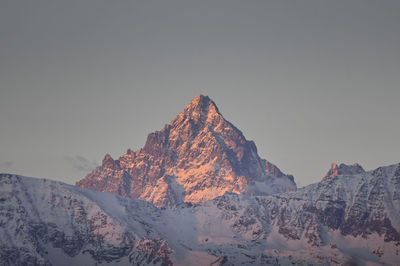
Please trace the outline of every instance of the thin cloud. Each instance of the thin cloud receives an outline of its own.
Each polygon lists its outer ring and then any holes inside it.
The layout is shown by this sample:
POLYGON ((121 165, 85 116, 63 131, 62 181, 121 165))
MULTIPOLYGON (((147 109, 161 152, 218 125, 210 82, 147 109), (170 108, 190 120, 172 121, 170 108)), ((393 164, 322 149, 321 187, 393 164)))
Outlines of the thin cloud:
POLYGON ((96 162, 88 160, 88 159, 80 155, 72 156, 66 156, 68 155, 64 156, 64 160, 73 167, 74 170, 81 172, 86 172, 86 173, 91 171, 98 165, 96 162))

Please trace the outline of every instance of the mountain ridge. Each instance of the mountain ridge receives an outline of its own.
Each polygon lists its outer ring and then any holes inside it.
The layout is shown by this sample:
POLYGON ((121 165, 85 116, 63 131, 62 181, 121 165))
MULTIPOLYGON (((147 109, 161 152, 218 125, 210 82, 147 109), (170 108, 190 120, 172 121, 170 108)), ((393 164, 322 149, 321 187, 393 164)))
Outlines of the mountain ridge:
POLYGON ((241 131, 223 117, 215 103, 208 96, 197 95, 171 122, 158 131, 149 134, 143 147, 135 152, 130 149, 116 161, 108 154, 104 157, 102 165, 98 167, 84 178, 75 184, 79 186, 129 197, 147 200, 160 207, 186 202, 196 203, 209 200, 228 192, 242 193, 254 195, 265 195, 297 189, 293 176, 284 174, 277 166, 259 157, 254 142, 246 140, 241 131))
POLYGON ((330 169, 327 173, 322 179, 322 181, 329 180, 327 179, 333 178, 339 175, 352 174, 359 174, 365 172, 365 171, 362 166, 357 163, 353 164, 354 165, 349 165, 342 163, 338 166, 335 162, 331 164, 331 168, 330 169))
POLYGON ((91 265, 95 263, 118 265, 287 265, 343 265, 347 263, 396 265, 400 258, 400 163, 357 174, 342 175, 292 191, 268 196, 257 196, 229 193, 211 200, 195 204, 185 203, 158 209, 148 202, 86 189, 54 181, 4 174, 0 174, 0 261, 11 264, 52 265, 91 265))

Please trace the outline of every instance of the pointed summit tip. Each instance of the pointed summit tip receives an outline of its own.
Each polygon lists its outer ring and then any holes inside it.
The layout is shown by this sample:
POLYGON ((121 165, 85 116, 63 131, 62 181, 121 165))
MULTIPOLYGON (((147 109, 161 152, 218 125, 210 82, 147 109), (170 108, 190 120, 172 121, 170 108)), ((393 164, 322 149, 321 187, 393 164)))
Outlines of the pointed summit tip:
POLYGON ((107 153, 103 159, 103 162, 110 160, 114 160, 113 159, 109 153, 107 153))
POLYGON ((111 155, 107 153, 104 158, 102 162, 102 166, 105 168, 107 168, 115 170, 118 168, 118 164, 116 162, 111 156, 111 155))
MULTIPOLYGON (((189 105, 189 106, 194 107, 198 106, 203 107, 209 106, 207 105, 211 102, 213 101, 206 95, 199 94, 194 97, 189 105)), ((213 104, 215 105, 214 102, 213 104)))
POLYGON ((324 181, 335 177, 339 175, 338 167, 336 163, 334 161, 331 165, 331 167, 324 177, 323 176, 322 181, 324 181))
POLYGON ((102 164, 103 166, 107 164, 109 164, 109 163, 114 161, 110 154, 107 153, 103 159, 102 164))
MULTIPOLYGON (((184 110, 177 115, 170 123, 171 126, 176 126, 181 124, 185 124, 189 122, 192 123, 197 123, 204 124, 208 120, 210 121, 216 118, 223 118, 222 114, 219 111, 216 105, 210 97, 202 94, 197 94, 191 101, 184 109, 184 110)), ((168 124, 165 128, 169 128, 168 124)))
POLYGON ((207 95, 198 94, 193 98, 191 102, 187 107, 190 109, 198 109, 205 112, 211 111, 219 114, 219 112, 218 108, 213 100, 207 95))
POLYGON ((194 104, 199 104, 201 102, 207 102, 211 100, 208 95, 205 95, 200 94, 196 95, 192 100, 191 103, 194 104))

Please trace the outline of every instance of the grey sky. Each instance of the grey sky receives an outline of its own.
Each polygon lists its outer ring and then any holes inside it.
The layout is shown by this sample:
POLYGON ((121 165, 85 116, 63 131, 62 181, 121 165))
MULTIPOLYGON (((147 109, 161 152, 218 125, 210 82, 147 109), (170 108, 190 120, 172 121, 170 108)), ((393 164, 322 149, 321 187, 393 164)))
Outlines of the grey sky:
POLYGON ((260 155, 278 165, 283 172, 293 174, 299 186, 318 181, 327 172, 331 162, 360 163, 366 170, 400 161, 400 1, 349 0, 281 1, 104 1, 29 1, 1 0, 0 5, 0 171, 54 179, 73 183, 85 175, 85 171, 109 153, 116 159, 129 148, 136 150, 144 145, 148 133, 160 129, 185 107, 197 93, 207 94, 215 101, 223 115, 243 132, 246 137, 255 141, 260 155))

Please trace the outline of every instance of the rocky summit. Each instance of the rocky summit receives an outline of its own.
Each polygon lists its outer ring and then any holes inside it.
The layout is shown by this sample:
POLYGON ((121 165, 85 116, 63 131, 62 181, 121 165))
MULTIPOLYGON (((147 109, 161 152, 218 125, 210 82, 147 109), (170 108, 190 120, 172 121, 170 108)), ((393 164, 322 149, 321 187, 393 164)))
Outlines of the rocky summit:
POLYGON ((207 201, 223 195, 228 192, 249 195, 267 195, 296 190, 296 185, 292 176, 282 173, 277 166, 259 157, 254 141, 248 141, 238 129, 224 118, 213 101, 208 96, 198 95, 193 99, 189 105, 161 130, 148 135, 146 143, 143 148, 135 152, 130 149, 116 161, 107 153, 101 165, 76 184, 81 187, 149 201, 158 207, 169 206, 185 202, 196 203, 207 201))
POLYGON ((365 172, 362 166, 357 163, 356 163, 352 165, 347 165, 342 163, 338 166, 336 163, 332 163, 330 170, 327 173, 323 178, 322 181, 325 181, 329 179, 337 177, 339 175, 351 175, 360 174, 365 172))

